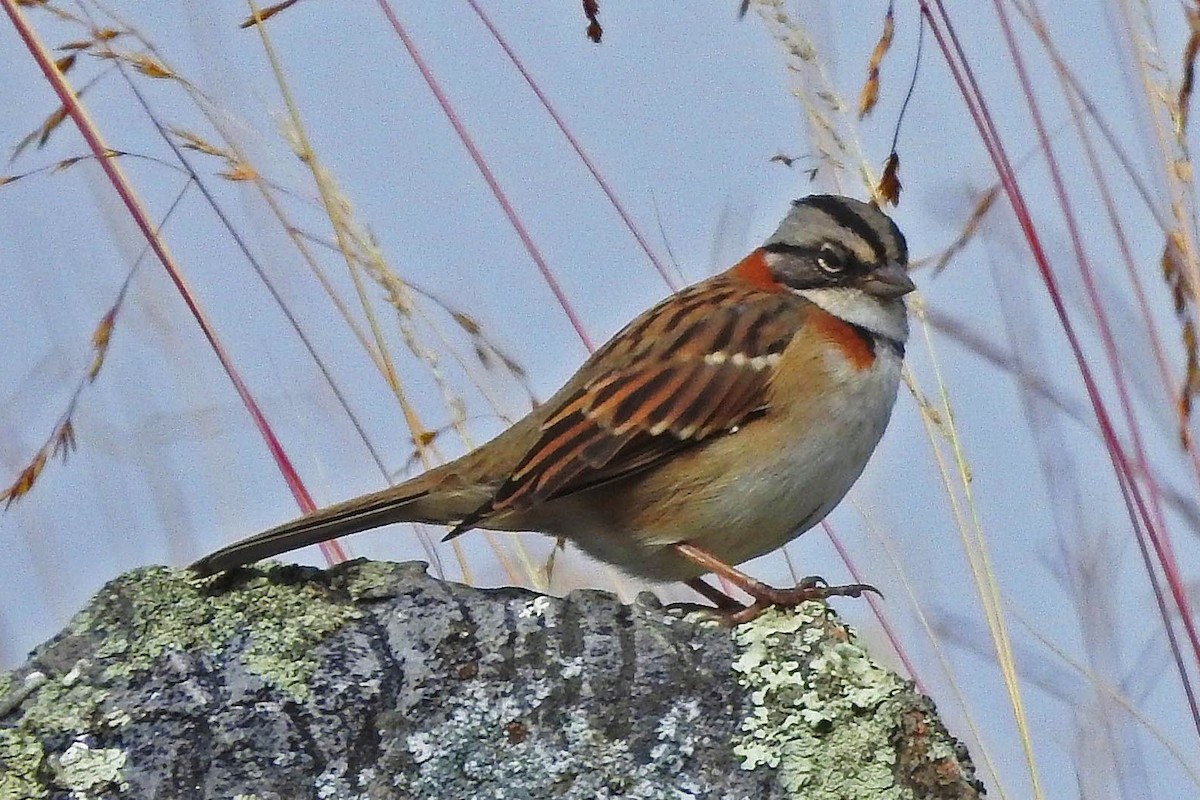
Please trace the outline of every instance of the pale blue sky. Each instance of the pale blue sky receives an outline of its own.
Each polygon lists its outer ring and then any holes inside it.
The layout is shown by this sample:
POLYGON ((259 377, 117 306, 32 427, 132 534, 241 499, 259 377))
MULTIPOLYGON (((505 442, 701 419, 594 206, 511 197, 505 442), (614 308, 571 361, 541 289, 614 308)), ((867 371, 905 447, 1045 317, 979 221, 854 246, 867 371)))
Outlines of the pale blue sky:
MULTIPOLYGON (((0 664, 11 665, 62 625, 103 582, 136 565, 186 562, 209 549, 292 516, 297 510, 219 367, 156 262, 141 266, 100 380, 85 393, 76 420, 79 448, 67 465, 52 463, 30 495, 1 516, 0 664)), ((688 283, 724 268, 769 234, 792 198, 826 186, 768 159, 808 153, 804 107, 791 95, 783 57, 754 12, 738 24, 735 3, 683 4, 603 2, 604 45, 589 44, 578 4, 484 4, 659 251, 671 253, 688 283)), ((942 334, 935 344, 974 477, 973 489, 1013 625, 1047 797, 1070 797, 1079 783, 1064 763, 1094 766, 1083 785, 1108 791, 1142 759, 1155 797, 1187 785, 1179 766, 1125 716, 1114 724, 1130 742, 1097 768, 1111 744, 1087 739, 1105 703, 1021 627, 1020 618, 1114 684, 1142 674, 1132 700, 1195 757, 1197 749, 1107 457, 1086 426, 1051 415, 1040 437, 1062 436, 1052 488, 1046 485, 1018 384, 942 334), (1080 602, 1120 627, 1116 634, 1087 628, 1080 602), (1068 586, 1070 568, 1088 567, 1078 591, 1068 586)), ((377 5, 307 2, 279 16, 270 29, 314 146, 395 269, 472 313, 528 370, 536 393, 546 397, 586 355, 377 5)), ((666 292, 666 286, 466 3, 394 4, 597 343, 666 292)), ((94 164, 80 166, 0 187, 0 447, 0 484, 16 474, 46 436, 91 357, 88 340, 143 243, 94 164)), ((831 518, 868 579, 886 591, 886 607, 956 734, 971 737, 901 583, 864 521, 886 536, 915 585, 924 612, 948 624, 940 639, 1012 798, 1028 796, 1027 773, 953 520, 913 398, 903 391, 889 432, 858 488, 831 518)), ((381 486, 383 481, 278 309, 194 191, 164 234, 319 504, 381 486)), ((262 172, 302 195, 286 205, 300 226, 327 237, 309 179, 280 136, 283 106, 256 33, 236 30, 242 6, 121 3, 178 69, 210 96, 262 172)), ((1085 397, 1028 252, 1001 201, 986 233, 939 275, 917 274, 926 304, 1005 352, 1014 349, 1074 403, 1085 397)), ((904 195, 895 215, 918 258, 951 242, 994 173, 931 37, 900 141, 904 195)), ((212 178, 220 162, 192 155, 311 334, 394 472, 403 471, 411 445, 396 404, 252 188, 212 178)), ((1184 467, 1149 349, 1060 93, 1034 41, 1020 33, 1053 132, 1137 389, 1143 430, 1162 476, 1194 499, 1195 479, 1184 467)), ((1085 308, 1074 261, 1003 43, 990 4, 949 4, 1021 175, 1072 307, 1085 308)), ((1143 102, 1129 70, 1117 12, 1095 2, 1046 9, 1053 34, 1152 186, 1161 187, 1143 102)), ((830 78, 852 104, 887 4, 801 4, 830 78)), ((8 24, 0 25, 0 142, 11 145, 40 123, 56 103, 8 24)), ((902 2, 878 111, 861 126, 863 148, 874 168, 884 160, 913 61, 916 15, 902 2)), ((1175 370, 1183 360, 1156 265, 1163 237, 1114 165, 1122 212, 1175 370)), ((114 148, 170 157, 115 73, 85 97, 114 148)), ((427 426, 442 426, 448 417, 429 374, 404 353, 393 315, 382 314, 390 343, 427 426)), ((161 215, 183 185, 179 174, 151 162, 122 163, 149 207, 161 215)), ((150 101, 166 122, 217 138, 173 82, 142 80, 150 101)), ((799 570, 845 580, 844 569, 818 529, 789 548, 799 570)), ((423 557, 409 528, 356 536, 354 554, 393 558, 423 557)), ((20 172, 84 152, 68 123, 42 152, 28 151, 0 173, 20 172)), ((1184 32, 1174 6, 1157 3, 1165 64, 1175 71, 1184 32)), ((1194 586, 1197 529, 1169 511, 1176 549, 1194 586)), ((503 427, 474 393, 466 394, 472 434, 480 441, 503 427)), ((480 583, 505 582, 481 536, 467 540, 480 583)), ((909 360, 926 391, 936 392, 930 355, 918 327, 909 360)), ((572 556, 563 584, 611 586, 604 574, 572 556)), ((522 412, 522 392, 502 380, 492 385, 509 414, 522 412)), ((753 565, 768 580, 787 581, 784 559, 774 555, 753 565)), ((875 635, 866 604, 843 601, 838 610, 875 635)), ((338 258, 317 250, 347 300, 353 291, 338 258)), ((32 15, 51 46, 80 36, 32 15)), ((1086 311, 1074 314, 1097 364, 1103 363, 1086 311)), ((106 66, 86 57, 71 75, 77 86, 106 66)), ((449 548, 441 550, 449 577, 458 577, 449 548)), ((459 453, 463 444, 447 435, 443 452, 459 453)), ((846 184, 864 195, 853 164, 846 184)), ((547 543, 529 536, 529 546, 544 556, 547 543)))

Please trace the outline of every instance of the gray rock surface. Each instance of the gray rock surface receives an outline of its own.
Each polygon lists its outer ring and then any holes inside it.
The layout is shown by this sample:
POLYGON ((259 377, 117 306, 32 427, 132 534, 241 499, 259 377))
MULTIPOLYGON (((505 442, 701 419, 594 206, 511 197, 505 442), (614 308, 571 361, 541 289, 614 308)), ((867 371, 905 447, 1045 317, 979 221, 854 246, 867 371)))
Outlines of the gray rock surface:
POLYGON ((427 577, 424 565, 359 561, 325 571, 294 567, 248 570, 204 582, 167 568, 139 569, 108 584, 64 632, 37 650, 24 667, 0 678, 0 799, 49 798, 256 798, 260 800, 314 798, 755 798, 978 798, 982 793, 964 749, 946 734, 929 701, 871 661, 825 604, 813 603, 730 630, 668 613, 646 596, 630 607, 601 592, 578 592, 561 600, 517 589, 480 590, 427 577))

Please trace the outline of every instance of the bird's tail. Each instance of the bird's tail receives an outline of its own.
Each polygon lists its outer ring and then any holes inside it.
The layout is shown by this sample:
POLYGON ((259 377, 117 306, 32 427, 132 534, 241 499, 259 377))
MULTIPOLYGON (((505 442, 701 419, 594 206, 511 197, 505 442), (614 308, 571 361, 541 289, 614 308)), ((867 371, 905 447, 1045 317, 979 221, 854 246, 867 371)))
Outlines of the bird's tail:
POLYGON ((415 521, 437 523, 454 522, 479 505, 471 496, 447 503, 443 493, 420 487, 408 488, 408 484, 402 484, 327 507, 217 550, 192 564, 190 569, 202 577, 324 541, 393 523, 415 521), (456 511, 459 506, 467 510, 456 511))

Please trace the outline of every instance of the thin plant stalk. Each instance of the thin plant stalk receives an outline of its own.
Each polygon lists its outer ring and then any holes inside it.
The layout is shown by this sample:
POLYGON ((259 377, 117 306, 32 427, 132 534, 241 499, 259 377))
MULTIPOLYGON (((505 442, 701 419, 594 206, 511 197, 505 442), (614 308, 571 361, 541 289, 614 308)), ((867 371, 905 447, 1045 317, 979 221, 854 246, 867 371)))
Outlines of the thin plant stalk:
MULTIPOLYGON (((116 160, 103 157, 108 148, 99 130, 57 66, 54 59, 26 18, 15 0, 0 0, 15 29, 97 159, 98 163, 175 286, 219 361, 262 437, 276 465, 303 513, 315 511, 316 505, 262 411, 220 340, 213 326, 161 238, 157 235, 145 209, 116 160)), ((327 559, 334 562, 345 560, 345 555, 338 543, 334 542, 322 546, 327 559)))

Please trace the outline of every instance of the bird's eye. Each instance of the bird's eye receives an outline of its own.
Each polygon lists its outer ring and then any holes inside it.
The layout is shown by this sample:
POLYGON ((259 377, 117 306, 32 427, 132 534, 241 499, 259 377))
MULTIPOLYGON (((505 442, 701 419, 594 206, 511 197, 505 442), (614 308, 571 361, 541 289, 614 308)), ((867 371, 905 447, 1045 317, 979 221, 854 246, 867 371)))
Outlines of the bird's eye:
POLYGON ((847 261, 843 254, 838 249, 829 243, 824 243, 820 248, 816 259, 819 269, 827 275, 833 276, 842 273, 847 268, 847 261))

